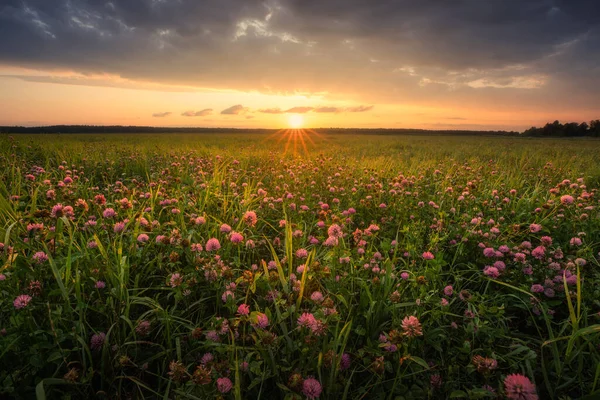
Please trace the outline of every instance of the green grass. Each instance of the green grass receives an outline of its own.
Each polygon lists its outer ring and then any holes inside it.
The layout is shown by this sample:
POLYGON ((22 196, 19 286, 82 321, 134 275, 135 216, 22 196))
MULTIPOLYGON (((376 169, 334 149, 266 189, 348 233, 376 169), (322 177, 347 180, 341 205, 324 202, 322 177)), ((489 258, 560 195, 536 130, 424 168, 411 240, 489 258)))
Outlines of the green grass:
POLYGON ((322 399, 352 399, 491 398, 509 395, 503 381, 509 374, 522 374, 531 381, 541 399, 593 398, 600 395, 600 272, 600 220, 597 191, 600 186, 600 141, 498 137, 335 135, 307 134, 300 137, 230 134, 30 135, 0 136, 0 356, 0 395, 12 398, 257 398, 306 399, 303 382, 319 381, 322 399), (423 333, 412 338, 406 325, 409 316, 417 317, 423 333), (244 236, 240 244, 233 243, 223 224, 244 236), (210 237, 219 239, 220 250, 208 252, 205 247, 210 237), (344 234, 327 242, 331 225, 338 225, 344 234), (257 223, 248 225, 243 218, 247 210, 256 212, 257 223), (503 249, 502 257, 484 255, 483 248, 503 249), (496 364, 486 369, 477 363, 476 355, 496 364), (22 308, 14 307, 16 298, 29 295, 22 308), (238 314, 240 304, 249 305, 249 316, 238 314), (573 196, 574 204, 561 204, 564 195, 573 196), (116 211, 115 217, 102 215, 108 207, 116 211), (540 232, 531 231, 530 224, 541 224, 540 232), (424 260, 423 252, 431 252, 435 259, 424 260), (49 260, 35 261, 41 251, 49 260))

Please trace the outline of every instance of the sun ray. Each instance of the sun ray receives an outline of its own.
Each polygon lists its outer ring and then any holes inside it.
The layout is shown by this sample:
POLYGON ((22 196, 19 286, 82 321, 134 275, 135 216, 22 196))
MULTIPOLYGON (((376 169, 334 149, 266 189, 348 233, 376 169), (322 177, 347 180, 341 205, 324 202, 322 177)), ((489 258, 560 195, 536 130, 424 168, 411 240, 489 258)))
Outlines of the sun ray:
POLYGON ((304 130, 300 130, 300 132, 299 139, 302 145, 305 154, 309 154, 309 152, 307 148, 307 146, 304 140, 304 137, 308 137, 309 136, 305 134, 304 130))
POLYGON ((311 139, 311 135, 305 130, 303 130, 304 132, 304 136, 313 146, 317 146, 316 145, 312 138, 311 139))

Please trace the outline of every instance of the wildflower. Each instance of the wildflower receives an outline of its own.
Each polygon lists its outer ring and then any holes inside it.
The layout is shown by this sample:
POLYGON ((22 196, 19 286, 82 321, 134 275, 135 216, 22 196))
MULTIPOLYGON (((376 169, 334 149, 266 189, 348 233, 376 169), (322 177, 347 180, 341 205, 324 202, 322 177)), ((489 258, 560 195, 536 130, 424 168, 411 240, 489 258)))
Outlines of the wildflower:
POLYGON ((42 264, 50 259, 49 258, 43 251, 39 251, 34 254, 32 258, 37 264, 42 264))
POLYGON ((535 285, 532 285, 530 290, 534 293, 540 293, 544 291, 544 287, 542 285, 538 284, 533 284, 535 285))
POLYGON ((231 232, 232 228, 228 225, 226 224, 222 224, 220 228, 220 232, 224 233, 228 233, 231 232))
POLYGON ((325 246, 330 247, 336 246, 338 244, 338 240, 336 237, 330 236, 323 242, 324 247, 325 246))
POLYGON ((28 232, 33 232, 35 233, 36 231, 43 230, 44 226, 44 224, 42 223, 29 223, 26 228, 28 232))
POLYGON ((248 211, 244 214, 243 219, 246 224, 247 225, 252 227, 256 225, 257 221, 257 216, 255 212, 253 211, 248 211))
POLYGON ((303 259, 307 257, 308 256, 308 252, 306 249, 302 248, 299 249, 295 252, 297 258, 303 259))
POLYGON ((349 368, 351 364, 351 358, 349 354, 348 353, 344 353, 341 358, 340 361, 340 370, 345 370, 349 368))
POLYGON ((93 350, 99 350, 104 345, 106 334, 102 332, 97 334, 92 335, 90 342, 90 348, 93 350))
POLYGON ((242 304, 238 307, 237 312, 240 316, 245 316, 249 315, 250 309, 250 307, 246 304, 242 304))
POLYGON ((230 379, 226 377, 222 377, 217 379, 217 388, 220 393, 227 393, 232 389, 233 385, 230 379))
POLYGON ((207 339, 213 342, 220 342, 220 338, 218 334, 215 330, 211 330, 206 332, 205 335, 207 339))
POLYGON ((505 393, 508 399, 513 400, 538 400, 538 397, 536 393, 535 385, 526 377, 520 374, 511 374, 506 377, 504 381, 505 393))
POLYGON ((298 319, 298 324, 303 327, 308 327, 316 322, 316 320, 312 313, 303 313, 298 319))
POLYGON ((496 359, 489 358, 485 358, 479 355, 477 355, 472 358, 472 362, 480 373, 487 373, 491 371, 496 369, 498 364, 496 359))
POLYGON ((136 333, 140 335, 141 336, 146 336, 150 333, 151 325, 150 321, 144 320, 139 322, 135 329, 136 333))
POLYGON ((440 388, 442 385, 442 379, 440 375, 438 374, 432 374, 430 378, 430 383, 433 388, 440 388))
POLYGON ((106 208, 103 212, 103 217, 106 219, 110 219, 115 217, 116 216, 116 212, 111 208, 106 208))
POLYGON ((120 233, 124 231, 125 229, 125 223, 123 222, 119 222, 114 225, 113 229, 115 233, 120 233))
POLYGON ((319 381, 311 377, 307 377, 304 381, 302 385, 302 390, 303 394, 307 397, 307 399, 311 400, 315 399, 319 397, 322 391, 322 387, 319 381))
POLYGON ((22 309, 26 307, 32 299, 32 297, 28 295, 20 295, 14 300, 13 304, 16 310, 17 309, 22 309))
POLYGON ((143 234, 139 234, 137 238, 137 241, 141 243, 145 243, 149 241, 149 236, 147 234, 141 233, 143 234))
POLYGON ((243 235, 240 233, 236 232, 232 232, 230 235, 230 241, 235 244, 241 243, 244 239, 243 235))
POLYGON ((574 201, 574 200, 573 196, 569 195, 564 195, 560 197, 560 202, 564 205, 569 205, 573 203, 574 201))
POLYGON ((424 252, 422 255, 422 257, 426 260, 431 260, 435 258, 433 254, 434 253, 428 252, 424 252))
POLYGON ((211 381, 210 370, 201 365, 198 365, 192 376, 192 380, 195 384, 200 385, 205 385, 210 383, 211 381))
POLYGON ((444 294, 449 297, 453 295, 453 287, 450 285, 449 285, 444 288, 444 294))
POLYGON ((94 197, 94 203, 96 203, 98 205, 102 205, 106 204, 106 199, 104 195, 103 194, 99 194, 95 196, 94 197))
POLYGON ((493 267, 497 268, 499 272, 503 272, 506 268, 506 264, 502 261, 498 260, 499 261, 494 262, 493 267))
POLYGON ((497 268, 492 266, 486 266, 484 269, 483 273, 487 276, 493 279, 494 279, 498 278, 500 274, 497 268))
POLYGON ((203 366, 208 366, 206 365, 214 361, 214 357, 212 353, 206 353, 201 357, 200 362, 203 366))
POLYGON ((262 329, 264 329, 269 325, 269 321, 267 315, 263 313, 259 313, 257 316, 257 321, 256 326, 262 329))
POLYGON ((312 301, 317 302, 315 303, 320 303, 322 302, 324 298, 322 293, 318 291, 316 291, 312 293, 310 297, 312 301))
POLYGON ((501 252, 504 253, 508 253, 510 252, 510 248, 506 245, 502 245, 497 249, 501 252))
POLYGON ((170 278, 170 286, 174 288, 182 284, 183 282, 183 278, 181 274, 179 273, 173 273, 170 278))
POLYGON ((515 262, 519 262, 524 263, 526 260, 526 255, 523 253, 519 252, 514 254, 514 260, 515 262))
POLYGON ((413 316, 408 316, 403 319, 402 324, 402 328, 406 336, 410 337, 414 337, 423 335, 421 325, 417 317, 413 316))
POLYGON ((577 237, 573 237, 570 241, 570 245, 573 246, 580 246, 582 245, 582 241, 581 239, 577 237))
POLYGON ((539 224, 537 224, 533 223, 535 224, 531 224, 529 228, 531 233, 535 233, 539 232, 542 228, 543 227, 539 224))
POLYGON ((249 369, 249 363, 246 361, 242 361, 240 364, 240 370, 243 372, 247 372, 249 369))
POLYGON ((328 229, 328 236, 331 237, 338 239, 343 237, 343 232, 341 227, 337 224, 332 224, 328 229))
POLYGON ((303 380, 302 376, 298 373, 294 373, 289 377, 288 382, 288 386, 295 390, 296 390, 303 384, 303 380))
POLYGON ((34 280, 29 283, 28 289, 30 293, 34 296, 40 296, 42 292, 42 285, 40 281, 34 280))
POLYGON ((217 238, 212 238, 208 240, 205 246, 206 251, 210 251, 208 252, 219 250, 221 246, 217 238))
POLYGON ((228 290, 222 294, 222 300, 225 304, 229 299, 229 298, 234 299, 235 297, 234 293, 232 291, 228 290))
POLYGON ((96 281, 95 286, 95 288, 100 289, 104 289, 106 285, 105 282, 101 281, 96 281))
POLYGON ((183 363, 176 361, 171 361, 169 365, 169 370, 168 374, 173 381, 177 382, 181 382, 185 380, 186 379, 186 375, 187 373, 186 368, 183 364, 183 363))
POLYGON ((492 248, 485 248, 483 251, 484 256, 490 258, 495 257, 496 255, 496 251, 492 248))

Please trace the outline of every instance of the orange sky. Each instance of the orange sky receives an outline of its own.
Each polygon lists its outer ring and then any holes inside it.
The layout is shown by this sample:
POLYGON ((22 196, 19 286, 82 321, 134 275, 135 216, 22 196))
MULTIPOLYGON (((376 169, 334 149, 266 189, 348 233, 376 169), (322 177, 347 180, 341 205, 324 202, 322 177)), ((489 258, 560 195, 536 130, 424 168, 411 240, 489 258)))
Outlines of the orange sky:
POLYGON ((36 0, 29 3, 0 5, 0 32, 11 32, 0 44, 0 125, 98 124, 219 127, 288 128, 291 115, 305 127, 378 127, 393 128, 521 130, 555 120, 580 122, 598 118, 600 96, 593 86, 600 83, 596 54, 589 47, 600 43, 597 21, 587 19, 588 10, 565 4, 549 6, 545 0, 533 0, 529 5, 473 1, 470 7, 438 5, 427 8, 416 4, 396 5, 355 0, 320 3, 286 0, 250 1, 240 8, 227 1, 149 3, 136 10, 117 0, 102 8, 82 1, 36 0))

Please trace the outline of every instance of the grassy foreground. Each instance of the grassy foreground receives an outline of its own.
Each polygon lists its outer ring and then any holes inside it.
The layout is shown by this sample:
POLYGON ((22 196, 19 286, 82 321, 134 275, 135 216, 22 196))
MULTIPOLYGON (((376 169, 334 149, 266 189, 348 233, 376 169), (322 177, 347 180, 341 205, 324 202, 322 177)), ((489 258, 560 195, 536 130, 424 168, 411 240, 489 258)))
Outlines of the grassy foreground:
POLYGON ((285 135, 64 135, 0 136, 0 396, 29 399, 131 398, 396 399, 451 398, 568 399, 600 397, 600 215, 599 211, 600 141, 480 137, 321 135, 315 132, 296 132, 285 135))

